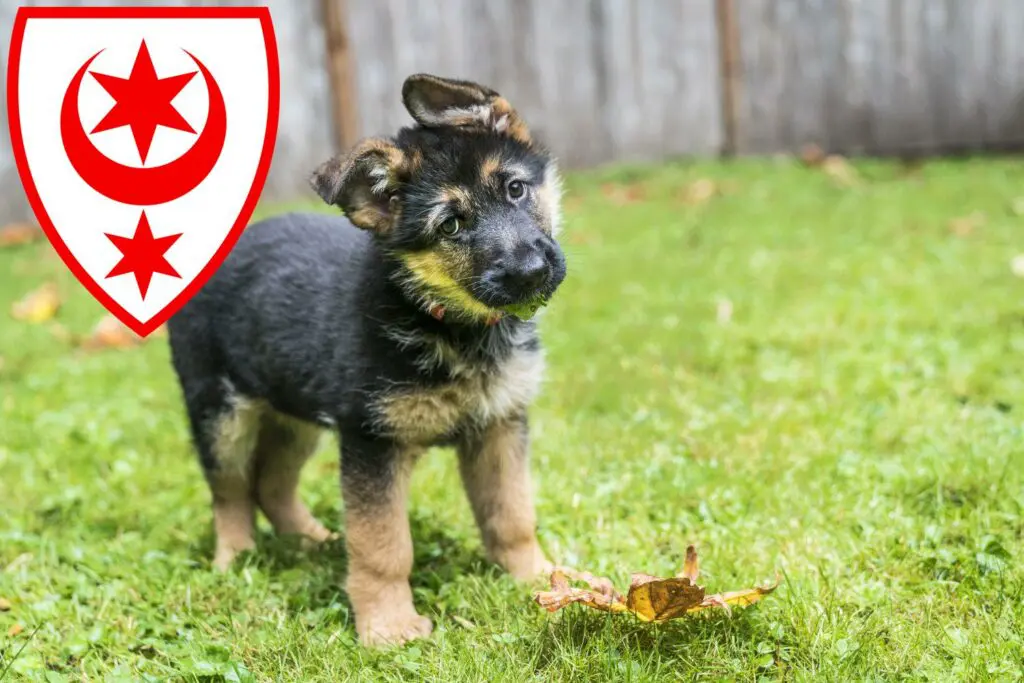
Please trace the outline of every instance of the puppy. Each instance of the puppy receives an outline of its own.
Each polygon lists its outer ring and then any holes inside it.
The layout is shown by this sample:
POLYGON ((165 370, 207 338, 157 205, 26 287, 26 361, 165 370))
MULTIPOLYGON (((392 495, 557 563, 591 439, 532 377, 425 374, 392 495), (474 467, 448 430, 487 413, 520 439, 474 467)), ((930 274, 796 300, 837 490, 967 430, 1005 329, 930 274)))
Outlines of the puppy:
POLYGON ((537 541, 528 469, 527 410, 542 378, 543 358, 531 312, 552 296, 567 272, 558 242, 560 182, 554 159, 532 139, 525 123, 505 99, 485 86, 420 74, 405 80, 402 100, 417 124, 390 138, 365 139, 345 155, 329 160, 313 174, 312 184, 324 201, 341 209, 345 217, 293 213, 250 225, 216 275, 168 322, 172 357, 181 384, 194 443, 211 489, 216 536, 215 567, 224 571, 238 553, 254 547, 254 511, 261 508, 278 533, 299 534, 315 544, 331 537, 296 495, 301 467, 314 451, 323 428, 339 432, 348 566, 347 588, 361 642, 370 645, 398 643, 430 634, 431 622, 415 612, 409 582, 413 554, 406 505, 410 474, 417 457, 430 446, 451 445, 457 450, 461 474, 488 556, 517 578, 531 577, 551 567, 537 541))

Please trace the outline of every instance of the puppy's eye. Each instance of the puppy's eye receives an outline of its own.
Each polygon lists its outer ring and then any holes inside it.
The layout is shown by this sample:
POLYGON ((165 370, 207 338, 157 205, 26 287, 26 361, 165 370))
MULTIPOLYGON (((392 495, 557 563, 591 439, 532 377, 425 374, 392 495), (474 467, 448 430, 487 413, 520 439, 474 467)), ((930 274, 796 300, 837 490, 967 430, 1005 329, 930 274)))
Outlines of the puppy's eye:
POLYGON ((443 234, 449 237, 452 237, 459 233, 462 227, 460 219, 456 217, 453 217, 446 220, 440 225, 440 229, 443 234))
POLYGON ((525 184, 519 180, 514 180, 509 183, 507 188, 508 194, 511 199, 519 199, 525 194, 525 184))

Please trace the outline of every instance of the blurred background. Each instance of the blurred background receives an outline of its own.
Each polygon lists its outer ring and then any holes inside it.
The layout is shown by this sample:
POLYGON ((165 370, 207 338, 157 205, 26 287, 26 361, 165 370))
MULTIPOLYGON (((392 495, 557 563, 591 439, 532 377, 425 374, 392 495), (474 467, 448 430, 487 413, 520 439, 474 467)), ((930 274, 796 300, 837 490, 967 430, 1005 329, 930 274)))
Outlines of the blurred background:
MULTIPOLYGON (((567 167, 577 168, 612 162, 654 161, 672 157, 792 152, 813 144, 830 153, 910 156, 1021 148, 1024 138, 1024 3, 1014 0, 550 0, 421 2, 414 0, 270 0, 280 53, 282 93, 280 131, 265 200, 291 200, 306 195, 305 175, 333 149, 348 147, 359 136, 390 133, 410 121, 399 100, 400 85, 407 75, 421 71, 477 80, 505 94, 567 167)), ((29 217, 10 152, 4 104, 0 118, 0 222, 29 217)), ((22 3, 0 0, 0 59, 5 59, 14 15, 22 3)), ((48 4, 125 4, 66 2, 48 4)), ((232 4, 224 2, 161 4, 232 4)))

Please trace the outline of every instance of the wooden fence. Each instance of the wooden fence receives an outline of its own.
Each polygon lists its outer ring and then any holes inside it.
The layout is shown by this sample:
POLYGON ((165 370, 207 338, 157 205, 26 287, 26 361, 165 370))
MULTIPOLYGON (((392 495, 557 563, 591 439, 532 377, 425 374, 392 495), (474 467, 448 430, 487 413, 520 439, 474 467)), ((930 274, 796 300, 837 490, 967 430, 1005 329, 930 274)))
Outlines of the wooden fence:
MULTIPOLYGON (((567 166, 658 159, 682 155, 757 154, 790 151, 812 142, 837 153, 923 154, 1024 146, 1024 3, 1019 0, 269 0, 281 54, 282 95, 279 137, 265 198, 290 199, 304 193, 306 173, 335 149, 363 135, 386 134, 409 122, 398 95, 405 75, 422 71, 478 80, 504 93, 567 166)), ((10 154, 5 111, 0 116, 0 221, 26 213, 10 154)), ((0 59, 5 60, 17 1, 0 0, 0 59)), ((222 1, 177 4, 229 4, 222 1)))

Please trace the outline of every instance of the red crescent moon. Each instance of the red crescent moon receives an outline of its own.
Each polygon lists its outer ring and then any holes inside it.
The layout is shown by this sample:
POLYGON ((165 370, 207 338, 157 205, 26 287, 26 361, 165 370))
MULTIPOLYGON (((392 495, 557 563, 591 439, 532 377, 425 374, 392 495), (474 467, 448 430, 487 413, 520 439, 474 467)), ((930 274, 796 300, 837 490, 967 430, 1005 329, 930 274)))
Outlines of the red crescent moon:
POLYGON ((96 191, 110 199, 130 205, 153 205, 168 202, 187 194, 206 178, 220 157, 226 134, 226 115, 224 102, 220 89, 210 72, 195 56, 186 51, 202 72, 209 94, 209 106, 206 124, 200 136, 189 150, 175 161, 160 166, 144 168, 122 165, 105 156, 94 146, 83 128, 78 110, 78 96, 82 80, 88 68, 99 52, 87 60, 74 76, 64 97, 61 112, 61 134, 68 159, 81 178, 96 191))

